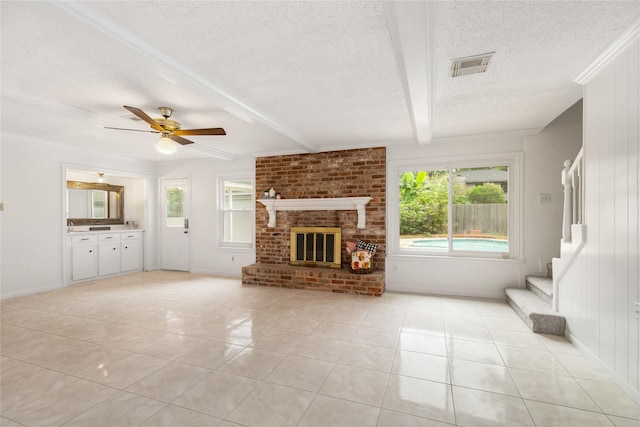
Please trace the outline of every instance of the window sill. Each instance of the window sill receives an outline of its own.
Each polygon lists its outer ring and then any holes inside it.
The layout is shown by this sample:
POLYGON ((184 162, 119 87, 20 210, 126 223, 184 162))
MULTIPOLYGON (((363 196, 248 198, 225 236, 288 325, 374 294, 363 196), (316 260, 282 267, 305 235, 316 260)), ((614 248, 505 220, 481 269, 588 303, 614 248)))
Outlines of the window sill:
POLYGON ((410 261, 422 262, 426 259, 449 262, 460 262, 469 261, 505 263, 524 265, 525 261, 524 259, 512 258, 504 258, 493 256, 484 256, 475 254, 463 255, 457 255, 443 254, 441 255, 433 253, 396 253, 394 254, 389 254, 387 258, 410 261))
POLYGON ((217 248, 229 252, 236 252, 238 253, 253 252, 255 248, 253 243, 241 244, 243 243, 218 243, 217 248))

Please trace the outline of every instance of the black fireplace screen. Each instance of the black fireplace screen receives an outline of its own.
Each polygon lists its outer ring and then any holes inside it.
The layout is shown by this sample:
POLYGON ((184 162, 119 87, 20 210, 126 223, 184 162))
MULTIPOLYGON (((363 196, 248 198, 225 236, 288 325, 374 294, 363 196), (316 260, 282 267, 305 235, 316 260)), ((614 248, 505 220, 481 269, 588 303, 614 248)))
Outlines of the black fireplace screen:
POLYGON ((292 265, 325 266, 336 268, 340 268, 341 234, 340 228, 330 227, 295 227, 291 229, 291 253, 290 262, 292 265))

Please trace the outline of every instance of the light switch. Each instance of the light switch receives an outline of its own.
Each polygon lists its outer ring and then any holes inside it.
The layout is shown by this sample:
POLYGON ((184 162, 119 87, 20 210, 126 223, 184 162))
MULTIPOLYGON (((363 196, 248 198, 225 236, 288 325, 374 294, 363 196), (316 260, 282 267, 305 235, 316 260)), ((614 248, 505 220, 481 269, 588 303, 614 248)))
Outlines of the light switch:
POLYGON ((539 203, 542 204, 550 204, 551 202, 551 195, 548 193, 540 193, 539 196, 539 203))

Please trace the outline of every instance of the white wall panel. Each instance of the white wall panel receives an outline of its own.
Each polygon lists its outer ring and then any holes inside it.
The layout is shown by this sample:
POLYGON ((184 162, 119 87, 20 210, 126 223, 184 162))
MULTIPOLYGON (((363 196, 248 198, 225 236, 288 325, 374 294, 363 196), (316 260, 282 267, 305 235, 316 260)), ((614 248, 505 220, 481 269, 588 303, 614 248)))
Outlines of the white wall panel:
MULTIPOLYGON (((632 200, 628 183, 629 179, 628 155, 630 143, 628 127, 621 126, 615 133, 614 151, 613 155, 614 163, 614 185, 613 189, 614 203, 613 235, 614 241, 614 267, 615 275, 614 298, 614 316, 615 330, 614 339, 615 345, 614 364, 616 372, 623 378, 628 377, 629 371, 629 328, 620 326, 629 324, 630 318, 628 295, 629 291, 629 259, 628 254, 629 236, 628 232, 629 226, 633 221, 629 216, 629 205, 632 200)), ((613 69, 615 82, 623 82, 627 84, 616 84, 614 90, 615 99, 614 114, 616 123, 629 123, 629 103, 632 95, 629 91, 629 59, 627 55, 623 55, 613 69)))
POLYGON ((588 159, 586 163, 600 169, 600 178, 597 189, 585 189, 590 193, 595 190, 599 206, 598 219, 598 226, 600 239, 598 261, 600 266, 599 271, 599 283, 598 290, 600 302, 600 357, 607 365, 613 366, 614 361, 615 335, 615 304, 614 300, 615 286, 614 247, 614 215, 615 201, 614 196, 615 156, 615 74, 613 68, 607 68, 601 73, 600 82, 601 88, 598 136, 600 141, 598 158, 594 159, 588 159))
MULTIPOLYGON (((639 230, 640 206, 640 122, 640 97, 629 96, 629 117, 630 123, 629 128, 628 169, 628 190, 629 194, 628 233, 629 238, 628 245, 629 286, 628 293, 628 304, 640 300, 640 234, 639 230)), ((640 391, 640 316, 635 319, 631 318, 628 337, 629 341, 629 382, 634 389, 640 391)), ((629 85, 628 94, 640 94, 640 41, 636 48, 629 51, 629 68, 628 79, 629 85)))
POLYGON ((639 253, 639 155, 640 43, 637 39, 597 75, 585 85, 584 108, 585 188, 585 221, 587 229, 587 241, 584 249, 561 281, 559 293, 559 311, 567 316, 572 339, 604 367, 640 402, 639 365, 639 327, 632 303, 640 298, 639 253))

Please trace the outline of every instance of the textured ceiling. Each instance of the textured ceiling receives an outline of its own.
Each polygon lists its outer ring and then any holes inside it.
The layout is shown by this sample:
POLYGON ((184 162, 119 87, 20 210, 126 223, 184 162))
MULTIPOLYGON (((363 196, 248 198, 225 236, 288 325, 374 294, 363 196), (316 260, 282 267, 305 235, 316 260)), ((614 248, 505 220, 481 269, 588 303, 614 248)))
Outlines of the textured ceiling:
POLYGON ((483 2, 377 2, 371 1, 235 2, 47 2, 1 1, 1 60, 2 130, 4 138, 18 135, 141 159, 182 159, 212 156, 227 159, 252 156, 407 143, 422 144, 435 137, 542 128, 581 97, 581 88, 571 81, 622 31, 640 16, 640 2, 483 2), (183 128, 224 127, 228 136, 192 136, 195 143, 168 157, 159 157, 153 150, 156 134, 105 130, 104 126, 149 130, 145 123, 131 120, 123 105, 133 105, 158 118, 157 106, 174 107, 173 119, 181 121, 183 128), (486 74, 452 79, 448 75, 449 59, 492 51, 496 53, 486 74))

